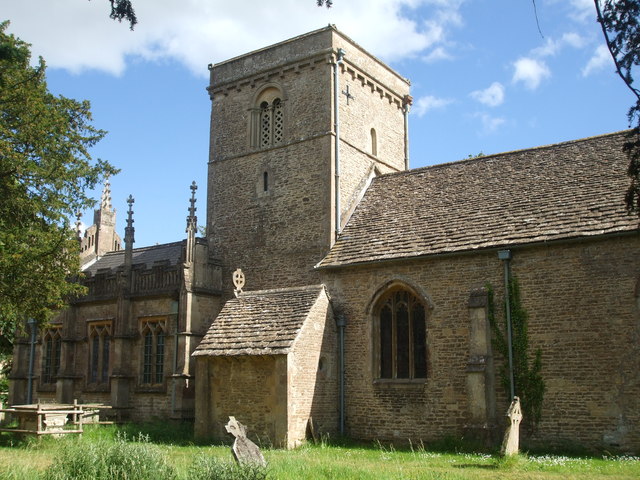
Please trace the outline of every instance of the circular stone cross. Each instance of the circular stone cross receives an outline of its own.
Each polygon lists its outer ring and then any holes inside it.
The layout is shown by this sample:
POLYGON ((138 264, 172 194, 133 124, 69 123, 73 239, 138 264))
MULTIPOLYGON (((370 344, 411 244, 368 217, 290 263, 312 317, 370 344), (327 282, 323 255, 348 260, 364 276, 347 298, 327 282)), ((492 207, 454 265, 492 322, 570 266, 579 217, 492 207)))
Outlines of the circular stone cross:
POLYGON ((238 268, 237 270, 233 272, 232 276, 233 280, 233 282, 237 290, 241 290, 245 283, 245 276, 241 269, 238 268))

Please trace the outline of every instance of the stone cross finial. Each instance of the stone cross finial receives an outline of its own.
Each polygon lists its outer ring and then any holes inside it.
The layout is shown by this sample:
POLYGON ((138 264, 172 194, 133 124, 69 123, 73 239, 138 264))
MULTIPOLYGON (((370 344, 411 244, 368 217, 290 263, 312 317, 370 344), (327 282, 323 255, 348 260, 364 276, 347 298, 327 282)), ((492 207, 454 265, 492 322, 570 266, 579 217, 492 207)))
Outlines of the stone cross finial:
POLYGON ((234 271, 232 275, 233 281, 235 287, 234 292, 236 299, 242 292, 242 287, 244 286, 245 282, 245 276, 241 269, 239 268, 234 271))
POLYGON ((191 228, 194 232, 197 227, 197 217, 195 214, 197 210, 195 206, 196 201, 195 194, 198 187, 195 181, 193 181, 190 187, 192 192, 190 200, 189 214, 187 218, 187 233, 191 228))
POLYGON ((133 226, 134 221, 133 218, 133 213, 132 206, 135 201, 131 194, 130 194, 127 200, 127 203, 129 207, 128 211, 127 224, 125 231, 125 248, 129 249, 133 247, 134 239, 134 232, 135 230, 133 226))

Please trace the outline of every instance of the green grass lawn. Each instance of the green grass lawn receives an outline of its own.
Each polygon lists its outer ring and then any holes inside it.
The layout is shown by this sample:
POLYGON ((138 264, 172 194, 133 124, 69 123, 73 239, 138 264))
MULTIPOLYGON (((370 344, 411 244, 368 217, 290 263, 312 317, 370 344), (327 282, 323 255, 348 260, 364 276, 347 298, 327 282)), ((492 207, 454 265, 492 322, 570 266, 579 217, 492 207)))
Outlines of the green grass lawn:
MULTIPOLYGON (((272 449, 262 450, 269 465, 266 471, 267 479, 298 480, 327 479, 438 479, 447 480, 470 479, 640 479, 640 458, 627 456, 609 457, 572 457, 553 455, 523 455, 505 460, 486 454, 432 452, 421 448, 399 450, 380 444, 368 446, 345 446, 323 443, 318 445, 310 444, 291 451, 272 449)), ((194 465, 194 461, 216 459, 233 464, 229 446, 194 445, 188 430, 158 424, 149 426, 111 426, 89 427, 83 437, 69 436, 59 439, 52 438, 17 440, 8 434, 0 434, 0 479, 12 480, 74 478, 70 477, 52 476, 52 467, 66 459, 83 457, 94 451, 98 452, 119 444, 120 460, 130 462, 138 453, 128 447, 148 449, 156 456, 154 460, 143 460, 149 463, 161 463, 166 460, 169 478, 181 479, 204 478, 255 478, 234 475, 220 476, 203 475, 194 465), (142 429, 144 436, 137 434, 142 429)), ((128 476, 115 478, 146 478, 158 480, 157 474, 149 473, 137 477, 128 476)), ((137 468, 127 466, 127 475, 133 475, 137 468)), ((87 467, 81 465, 78 471, 86 472, 87 467)))

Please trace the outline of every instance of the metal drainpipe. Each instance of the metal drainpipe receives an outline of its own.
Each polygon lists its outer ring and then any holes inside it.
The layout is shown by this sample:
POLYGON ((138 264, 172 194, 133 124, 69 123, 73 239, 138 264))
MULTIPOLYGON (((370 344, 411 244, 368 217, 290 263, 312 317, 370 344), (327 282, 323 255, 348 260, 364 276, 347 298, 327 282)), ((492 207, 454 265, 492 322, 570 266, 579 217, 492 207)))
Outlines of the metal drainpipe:
POLYGON ((512 333, 512 323, 510 305, 510 262, 512 255, 510 250, 500 250, 498 253, 498 259, 503 260, 504 270, 504 277, 505 299, 506 310, 507 330, 508 354, 510 385, 510 402, 515 396, 515 386, 514 377, 513 356, 512 333))
POLYGON ((343 315, 339 314, 336 319, 336 323, 338 328, 339 338, 339 416, 339 427, 340 435, 344 437, 345 425, 345 398, 344 379, 345 373, 344 350, 344 330, 346 323, 343 315))
POLYGON ((409 162, 409 136, 408 129, 409 131, 408 117, 411 103, 411 99, 407 96, 403 101, 404 127, 404 144, 405 166, 405 170, 409 170, 410 165, 409 162))
POLYGON ((340 124, 339 119, 339 67, 346 52, 343 49, 339 48, 336 53, 336 61, 334 64, 334 109, 335 153, 335 238, 337 238, 340 232, 341 224, 340 188, 340 167, 339 142, 340 144, 339 128, 340 124))
POLYGON ((34 365, 35 355, 36 336, 37 330, 37 321, 31 317, 27 322, 30 328, 31 333, 30 344, 29 369, 28 373, 27 392, 27 404, 32 404, 33 380, 34 365))
POLYGON ((171 314, 175 321, 175 333, 174 348, 173 377, 173 381, 171 399, 171 405, 172 413, 175 414, 176 407, 177 383, 178 356, 179 342, 179 301, 172 301, 171 306, 171 314))

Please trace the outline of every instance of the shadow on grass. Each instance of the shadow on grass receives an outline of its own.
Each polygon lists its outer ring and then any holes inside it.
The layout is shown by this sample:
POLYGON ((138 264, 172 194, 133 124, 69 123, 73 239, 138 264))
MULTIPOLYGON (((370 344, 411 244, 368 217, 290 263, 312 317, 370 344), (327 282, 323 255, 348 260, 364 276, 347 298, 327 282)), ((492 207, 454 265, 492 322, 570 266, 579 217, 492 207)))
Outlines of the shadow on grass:
POLYGON ((477 463, 479 464, 466 463, 468 464, 455 464, 454 463, 453 468, 462 469, 474 468, 488 470, 498 470, 500 467, 496 464, 483 464, 477 463))

